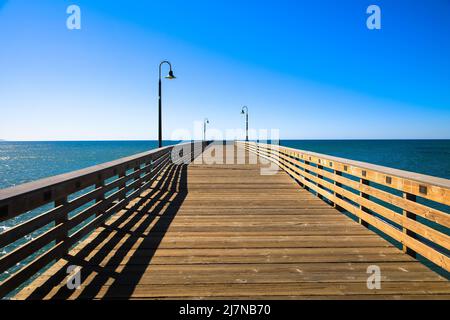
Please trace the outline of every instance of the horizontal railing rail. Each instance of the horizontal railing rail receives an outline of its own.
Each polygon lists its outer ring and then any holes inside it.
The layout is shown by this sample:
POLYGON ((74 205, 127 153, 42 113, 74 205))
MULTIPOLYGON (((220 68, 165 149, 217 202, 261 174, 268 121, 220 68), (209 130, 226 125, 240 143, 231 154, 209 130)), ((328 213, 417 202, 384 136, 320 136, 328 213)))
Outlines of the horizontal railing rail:
POLYGON ((204 142, 194 142, 165 147, 73 172, 32 182, 6 189, 0 190, 0 222, 7 223, 17 219, 21 223, 13 224, 0 234, 0 248, 4 253, 0 258, 0 272, 2 276, 0 284, 0 299, 19 287, 45 267, 68 252, 70 248, 103 223, 113 214, 123 209, 132 200, 141 194, 171 164, 188 163, 201 153, 208 143, 204 142))
POLYGON ((236 142, 249 151, 275 163, 303 186, 334 206, 355 215, 361 224, 372 227, 399 242, 405 252, 413 256, 420 255, 448 272, 450 268, 449 254, 450 250, 450 216, 449 212, 450 200, 450 180, 434 177, 341 158, 274 145, 251 142, 236 142))

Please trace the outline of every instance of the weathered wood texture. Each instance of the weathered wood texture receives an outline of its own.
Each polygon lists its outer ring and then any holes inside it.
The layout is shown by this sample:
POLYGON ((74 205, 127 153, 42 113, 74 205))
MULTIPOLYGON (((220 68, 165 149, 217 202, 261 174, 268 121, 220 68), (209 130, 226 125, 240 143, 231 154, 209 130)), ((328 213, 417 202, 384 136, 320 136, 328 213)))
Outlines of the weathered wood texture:
POLYGON ((16 299, 181 299, 185 298, 228 299, 345 299, 371 298, 380 299, 423 298, 446 299, 450 297, 449 282, 369 230, 344 215, 306 190, 299 188, 298 184, 284 172, 280 171, 273 175, 262 176, 260 170, 266 164, 241 164, 253 157, 247 152, 240 155, 225 152, 224 158, 234 159, 234 164, 211 164, 218 150, 213 144, 203 153, 207 164, 170 165, 152 186, 91 234, 88 239, 76 247, 16 295, 16 299), (71 265, 80 266, 82 283, 79 290, 68 290, 66 268, 71 265), (381 290, 370 290, 367 286, 367 267, 377 265, 381 270, 381 290))

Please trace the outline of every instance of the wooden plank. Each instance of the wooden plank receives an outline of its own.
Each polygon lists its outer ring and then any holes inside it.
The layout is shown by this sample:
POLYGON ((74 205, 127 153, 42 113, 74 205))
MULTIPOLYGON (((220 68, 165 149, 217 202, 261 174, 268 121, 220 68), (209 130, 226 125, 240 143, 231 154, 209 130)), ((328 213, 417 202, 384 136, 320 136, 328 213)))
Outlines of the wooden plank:
MULTIPOLYGON (((341 282, 333 283, 329 283, 325 286, 319 282, 317 283, 270 283, 270 292, 268 292, 268 284, 252 284, 254 283, 213 285, 203 284, 194 284, 187 286, 183 284, 170 285, 166 284, 162 285, 136 285, 131 290, 129 285, 104 286, 98 291, 91 290, 83 286, 78 290, 70 292, 75 298, 92 299, 126 299, 131 297, 136 299, 149 298, 157 299, 166 297, 175 298, 211 297, 217 295, 228 299, 238 297, 263 297, 268 295, 268 293, 272 296, 312 296, 335 295, 339 296, 354 295, 360 295, 369 298, 378 293, 367 288, 366 283, 345 283, 341 282)), ((450 285, 446 282, 439 281, 437 282, 416 283, 412 282, 386 282, 380 291, 382 294, 399 295, 404 295, 406 286, 409 290, 408 294, 415 295, 448 295, 450 285)), ((51 290, 47 296, 55 295, 58 298, 58 293, 63 296, 66 289, 62 287, 63 292, 57 292, 61 289, 56 287, 51 290)))
MULTIPOLYGON (((308 264, 273 264, 259 265, 255 264, 225 265, 210 264, 206 265, 155 265, 146 269, 145 273, 141 275, 142 266, 136 265, 117 276, 114 285, 132 285, 138 280, 140 285, 184 285, 188 286, 198 284, 219 285, 229 283, 277 284, 284 283, 317 283, 325 281, 329 283, 367 283, 367 264, 363 263, 348 264, 342 263, 328 263, 322 264, 310 263, 308 264)), ((403 266, 399 263, 386 263, 379 266, 383 270, 381 282, 420 282, 424 283, 443 281, 443 278, 431 273, 425 269, 410 268, 407 264, 403 266)), ((84 266, 84 274, 94 274, 96 270, 95 266, 91 268, 84 266)), ((52 278, 54 274, 44 273, 41 279, 44 283, 52 278)), ((108 267, 102 270, 114 275, 118 270, 108 267)), ((84 286, 90 285, 96 278, 89 278, 91 282, 85 281, 84 286)))

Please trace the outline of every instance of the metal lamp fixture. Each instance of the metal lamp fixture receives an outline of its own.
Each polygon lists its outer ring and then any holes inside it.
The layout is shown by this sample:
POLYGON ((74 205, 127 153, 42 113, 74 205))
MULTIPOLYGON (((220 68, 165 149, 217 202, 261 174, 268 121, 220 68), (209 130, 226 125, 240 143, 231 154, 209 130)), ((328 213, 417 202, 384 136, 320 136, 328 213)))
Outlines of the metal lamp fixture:
POLYGON ((209 122, 208 118, 205 118, 204 121, 204 129, 203 136, 203 140, 206 141, 206 125, 210 123, 209 122))
POLYGON ((171 63, 168 61, 162 61, 159 66, 159 84, 158 89, 159 87, 158 96, 158 136, 159 148, 163 147, 162 146, 162 65, 164 64, 168 64, 170 69, 168 75, 164 78, 171 80, 176 79, 173 72, 171 63))
POLYGON ((246 116, 246 139, 247 143, 249 141, 248 128, 248 107, 246 106, 244 106, 241 111, 242 116, 243 115, 245 114, 246 116))

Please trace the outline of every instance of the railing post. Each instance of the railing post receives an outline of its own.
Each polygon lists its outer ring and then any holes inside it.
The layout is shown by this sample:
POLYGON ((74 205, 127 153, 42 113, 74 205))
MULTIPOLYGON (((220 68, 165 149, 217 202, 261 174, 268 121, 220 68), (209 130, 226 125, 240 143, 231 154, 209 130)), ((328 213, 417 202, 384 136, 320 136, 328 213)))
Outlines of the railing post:
POLYGON ((148 177, 143 181, 146 182, 147 182, 149 178, 147 175, 147 174, 151 173, 153 167, 152 160, 150 157, 149 160, 148 159, 145 163, 146 170, 145 168, 144 174, 148 177))
MULTIPOLYGON (((136 165, 133 169, 135 173, 140 170, 140 165, 136 165)), ((141 176, 140 173, 138 176, 134 178, 133 182, 135 182, 139 180, 140 180, 141 176)), ((133 191, 137 191, 140 187, 140 186, 138 183, 133 189, 133 191)))
MULTIPOLYGON (((333 201, 333 207, 340 211, 343 211, 343 208, 335 203, 333 201)), ((344 198, 340 195, 340 194, 335 191, 337 190, 333 190, 333 193, 337 198, 342 199, 344 198)), ((333 170, 335 175, 340 176, 342 176, 342 172, 341 171, 333 170)), ((342 186, 343 185, 335 180, 334 181, 334 185, 341 188, 342 186)))
MULTIPOLYGON (((191 161, 189 162, 193 162, 198 155, 197 156, 196 150, 197 152, 196 147, 196 143, 194 142, 192 142, 190 146, 191 154, 191 158, 190 156, 191 161)), ((201 143, 203 144, 202 145, 204 144, 202 143, 206 143, 206 141, 201 143)))
MULTIPOLYGON (((291 158, 296 161, 300 162, 300 158, 299 154, 294 153, 294 154, 291 155, 293 156, 288 156, 291 158)), ((304 183, 302 181, 298 181, 299 185, 303 188, 305 188, 306 187, 304 183)), ((293 165, 301 171, 302 167, 299 165, 293 165)), ((304 176, 301 177, 305 178, 304 176)))
POLYGON ((257 154, 256 152, 257 158, 257 162, 259 162, 260 158, 260 148, 259 143, 256 144, 257 150, 257 154))
MULTIPOLYGON (((126 175, 126 171, 128 170, 124 169, 119 172, 118 177, 119 179, 125 177, 126 175)), ((119 190, 125 188, 126 186, 126 181, 125 181, 119 185, 118 188, 119 190)), ((117 200, 118 202, 126 197, 126 194, 121 195, 123 196, 119 196, 119 198, 117 200)))
MULTIPOLYGON (((369 181, 365 179, 360 178, 360 184, 363 185, 369 185, 369 181)), ((359 223, 366 227, 368 227, 369 226, 367 222, 360 218, 359 219, 359 223)), ((369 199, 369 197, 367 194, 360 192, 359 191, 359 195, 364 198, 367 199, 369 199)), ((368 209, 363 206, 360 204, 359 206, 361 210, 367 213, 369 213, 368 209)))
MULTIPOLYGON (((62 233, 56 237, 56 244, 63 242, 65 242, 68 238, 69 234, 69 230, 67 228, 68 216, 68 212, 64 210, 63 211, 55 220, 55 226, 62 224, 64 229, 62 233)), ((55 201, 55 207, 63 206, 67 204, 68 200, 67 196, 65 196, 55 201)))
MULTIPOLYGON (((95 187, 96 189, 101 188, 102 188, 105 186, 105 182, 102 175, 99 175, 98 177, 99 181, 96 183, 95 187)), ((103 192, 100 196, 96 198, 95 203, 98 203, 105 200, 105 196, 104 191, 103 192)), ((102 212, 98 211, 95 216, 97 217, 101 215, 101 213, 102 212)))
MULTIPOLYGON (((310 162, 306 160, 304 160, 305 165, 310 165, 310 162)), ((305 173, 310 173, 310 171, 305 168, 304 169, 305 173)), ((305 185, 305 188, 308 192, 310 189, 309 187, 305 185)), ((306 181, 310 181, 308 178, 304 177, 306 181)))
MULTIPOLYGON (((416 253, 416 252, 408 247, 404 244, 403 245, 403 251, 409 255, 410 255, 415 258, 417 254, 416 253)), ((404 192, 403 194, 403 198, 412 201, 416 202, 416 200, 417 200, 415 195, 404 192)), ((403 210, 403 215, 410 219, 415 220, 416 220, 416 215, 406 210, 403 210)), ((413 238, 417 238, 417 234, 403 227, 403 233, 413 238)))
MULTIPOLYGON (((317 173, 317 178, 320 180, 324 179, 323 178, 323 176, 322 176, 318 174, 317 173)), ((319 170, 323 170, 323 166, 321 165, 317 165, 317 167, 319 170)), ((324 197, 322 195, 318 194, 318 197, 323 200, 324 200, 324 197)), ((317 184, 319 188, 324 189, 323 186, 318 183, 319 184, 317 184)))

